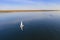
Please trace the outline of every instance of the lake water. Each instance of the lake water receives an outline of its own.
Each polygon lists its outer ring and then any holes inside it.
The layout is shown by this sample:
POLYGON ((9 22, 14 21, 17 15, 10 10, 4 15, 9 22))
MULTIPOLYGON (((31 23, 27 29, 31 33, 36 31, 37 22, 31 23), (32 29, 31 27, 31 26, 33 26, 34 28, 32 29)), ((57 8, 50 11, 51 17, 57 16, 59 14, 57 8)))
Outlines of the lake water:
POLYGON ((60 40, 60 12, 27 12, 23 13, 25 12, 19 12, 21 13, 18 12, 16 13, 0 13, 0 40, 60 40), (24 30, 22 32, 21 30, 19 26, 20 26, 20 22, 23 21, 24 26, 24 30))

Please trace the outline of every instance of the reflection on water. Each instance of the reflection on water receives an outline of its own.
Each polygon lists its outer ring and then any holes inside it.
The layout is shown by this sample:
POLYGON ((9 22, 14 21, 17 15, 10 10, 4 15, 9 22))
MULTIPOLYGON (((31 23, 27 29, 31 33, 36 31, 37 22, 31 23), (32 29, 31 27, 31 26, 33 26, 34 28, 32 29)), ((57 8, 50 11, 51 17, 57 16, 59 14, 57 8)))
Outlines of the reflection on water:
MULTIPOLYGON (((30 13, 32 14, 28 13, 30 14, 25 13, 24 15, 24 17, 21 13, 20 16, 18 14, 20 13, 17 14, 18 15, 12 16, 10 17, 9 15, 6 19, 6 16, 4 21, 3 18, 5 18, 1 16, 2 18, 0 18, 1 23, 0 24, 0 40, 60 40, 60 17, 59 19, 60 14, 58 12, 57 14, 51 13, 30 13), (19 26, 21 25, 19 25, 21 20, 19 19, 19 21, 15 21, 17 20, 15 19, 19 17, 20 18, 21 16, 22 15, 24 26, 24 31, 21 31, 19 26), (6 24, 5 25, 5 23, 6 23, 6 24)), ((14 14, 13 13, 13 15, 14 15, 14 14)))

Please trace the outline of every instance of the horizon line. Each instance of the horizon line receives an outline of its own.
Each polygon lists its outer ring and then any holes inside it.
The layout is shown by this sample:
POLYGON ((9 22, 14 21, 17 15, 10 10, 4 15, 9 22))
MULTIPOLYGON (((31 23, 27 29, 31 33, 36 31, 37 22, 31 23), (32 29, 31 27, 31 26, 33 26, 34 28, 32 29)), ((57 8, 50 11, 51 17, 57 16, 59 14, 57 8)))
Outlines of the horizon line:
POLYGON ((0 10, 0 12, 41 12, 52 11, 60 11, 60 10, 0 10))

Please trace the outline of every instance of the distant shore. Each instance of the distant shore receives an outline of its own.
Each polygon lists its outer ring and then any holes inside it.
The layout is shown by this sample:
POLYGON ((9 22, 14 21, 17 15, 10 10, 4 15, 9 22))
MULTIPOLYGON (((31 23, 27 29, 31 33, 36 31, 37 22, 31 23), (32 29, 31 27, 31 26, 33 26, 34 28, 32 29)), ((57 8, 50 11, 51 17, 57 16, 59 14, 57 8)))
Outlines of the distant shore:
POLYGON ((0 10, 0 12, 42 12, 53 11, 60 11, 60 10, 0 10))

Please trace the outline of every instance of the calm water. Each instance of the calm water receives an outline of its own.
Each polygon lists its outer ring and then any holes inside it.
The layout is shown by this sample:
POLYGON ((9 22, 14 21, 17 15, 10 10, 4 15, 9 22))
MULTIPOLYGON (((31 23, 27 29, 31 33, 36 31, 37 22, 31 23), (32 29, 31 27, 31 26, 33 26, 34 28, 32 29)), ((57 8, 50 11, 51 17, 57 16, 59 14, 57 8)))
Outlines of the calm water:
POLYGON ((0 15, 0 40, 60 40, 60 13, 58 12, 59 13, 55 12, 35 12, 37 13, 32 12, 28 13, 30 12, 24 13, 20 12, 22 13, 9 13, 3 14, 5 13, 1 14, 0 15), (20 27, 19 26, 21 25, 19 25, 22 19, 24 26, 24 31, 21 31, 20 27))

